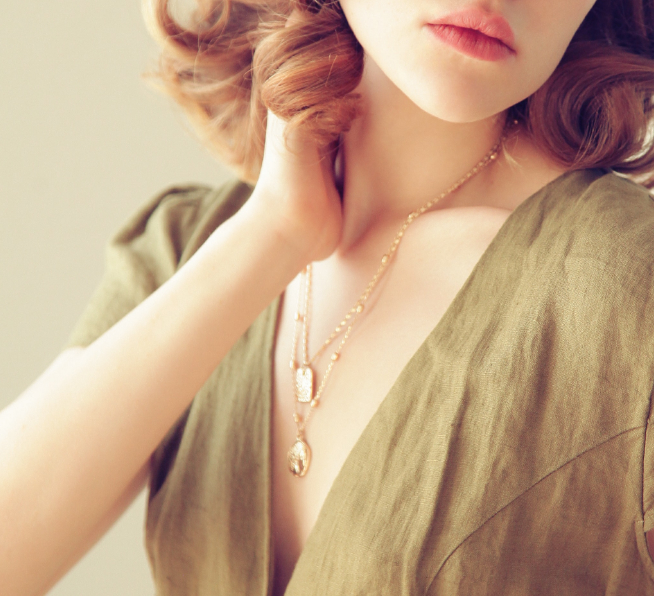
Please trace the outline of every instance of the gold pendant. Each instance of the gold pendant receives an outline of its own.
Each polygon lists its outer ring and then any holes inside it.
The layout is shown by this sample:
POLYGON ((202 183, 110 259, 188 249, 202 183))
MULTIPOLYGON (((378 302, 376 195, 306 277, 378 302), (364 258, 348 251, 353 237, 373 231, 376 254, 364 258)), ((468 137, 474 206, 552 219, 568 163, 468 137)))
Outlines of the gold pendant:
POLYGON ((311 451, 307 443, 298 436, 288 452, 287 459, 288 459, 289 469, 294 476, 301 477, 305 475, 309 466, 311 458, 311 451))
POLYGON ((295 380, 297 400, 302 403, 310 403, 313 397, 314 379, 313 370, 308 366, 300 366, 296 371, 295 380))

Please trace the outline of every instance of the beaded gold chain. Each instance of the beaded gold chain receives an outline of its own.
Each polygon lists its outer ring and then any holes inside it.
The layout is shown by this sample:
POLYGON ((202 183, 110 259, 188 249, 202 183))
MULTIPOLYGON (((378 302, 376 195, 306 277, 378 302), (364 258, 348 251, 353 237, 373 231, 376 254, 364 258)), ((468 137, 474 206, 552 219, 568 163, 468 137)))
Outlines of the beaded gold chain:
POLYGON ((392 242, 388 251, 383 255, 378 269, 360 297, 310 360, 308 356, 308 336, 312 265, 308 264, 302 273, 302 282, 298 297, 298 304, 295 316, 294 330, 290 366, 295 397, 293 414, 297 429, 296 438, 287 455, 289 469, 294 476, 301 477, 307 473, 311 459, 311 450, 305 438, 305 429, 313 411, 318 406, 327 381, 336 363, 358 317, 364 310, 366 302, 394 256, 407 229, 415 219, 461 187, 483 169, 496 160, 502 145, 506 138, 506 125, 500 138, 490 151, 469 171, 445 191, 408 215, 392 242), (332 354, 328 365, 319 387, 314 394, 315 373, 311 365, 338 336, 346 329, 338 346, 332 354), (297 359, 298 327, 302 322, 302 362, 298 366, 297 359), (298 412, 298 404, 309 404, 307 415, 303 416, 298 412))

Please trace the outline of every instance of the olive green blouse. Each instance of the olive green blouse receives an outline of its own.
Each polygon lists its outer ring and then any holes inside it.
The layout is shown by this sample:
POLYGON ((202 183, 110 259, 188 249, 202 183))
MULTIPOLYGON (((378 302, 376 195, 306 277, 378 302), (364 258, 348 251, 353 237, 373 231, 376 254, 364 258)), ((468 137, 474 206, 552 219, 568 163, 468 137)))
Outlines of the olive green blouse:
MULTIPOLYGON (((654 440, 650 426, 650 398, 654 381, 654 203, 645 189, 605 169, 567 173, 524 201, 510 214, 438 324, 406 366, 368 424, 336 478, 298 562, 286 592, 287 596, 420 595, 431 596, 654 595, 654 564, 647 551, 645 532, 654 527, 654 440)), ((266 308, 212 374, 187 411, 153 454, 145 540, 159 596, 268 595, 272 588, 270 419, 275 329, 280 298, 266 308)), ((108 245, 106 275, 73 333, 69 345, 87 345, 174 274, 218 225, 237 211, 253 189, 235 179, 216 190, 200 187, 175 187, 158 196, 130 219, 108 245)))

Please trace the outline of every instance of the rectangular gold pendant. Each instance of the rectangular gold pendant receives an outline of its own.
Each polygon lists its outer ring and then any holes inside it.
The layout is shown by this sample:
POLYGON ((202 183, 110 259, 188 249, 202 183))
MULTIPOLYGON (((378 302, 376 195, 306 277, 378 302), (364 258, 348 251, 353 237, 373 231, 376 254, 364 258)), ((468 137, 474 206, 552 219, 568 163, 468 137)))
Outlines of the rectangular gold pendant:
POLYGON ((302 403, 308 403, 312 401, 314 383, 313 370, 308 366, 301 366, 296 371, 295 379, 297 400, 302 403))

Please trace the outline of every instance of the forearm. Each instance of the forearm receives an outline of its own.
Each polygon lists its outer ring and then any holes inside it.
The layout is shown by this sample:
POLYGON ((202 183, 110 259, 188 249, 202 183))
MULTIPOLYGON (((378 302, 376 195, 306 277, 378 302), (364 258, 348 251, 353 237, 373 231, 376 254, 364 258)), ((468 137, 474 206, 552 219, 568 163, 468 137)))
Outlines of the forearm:
POLYGON ((260 312, 284 289, 305 263, 300 254, 245 208, 222 225, 178 273, 89 347, 66 355, 0 415, 0 584, 9 594, 41 594, 64 563, 85 544, 115 507, 172 424, 176 421, 220 361, 260 312))

